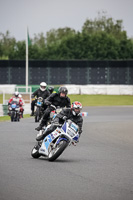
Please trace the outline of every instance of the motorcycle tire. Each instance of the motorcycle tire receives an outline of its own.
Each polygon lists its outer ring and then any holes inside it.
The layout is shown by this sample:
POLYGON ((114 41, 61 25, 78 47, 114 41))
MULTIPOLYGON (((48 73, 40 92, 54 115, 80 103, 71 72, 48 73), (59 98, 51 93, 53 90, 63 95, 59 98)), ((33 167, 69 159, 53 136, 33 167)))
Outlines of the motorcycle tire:
POLYGON ((35 113, 35 122, 39 122, 40 118, 40 115, 39 117, 40 113, 40 108, 38 106, 35 113))
POLYGON ((15 121, 14 120, 14 114, 16 113, 12 112, 11 113, 11 122, 15 121))
POLYGON ((39 146, 34 146, 34 147, 31 152, 31 155, 32 157, 37 159, 38 158, 42 155, 39 154, 39 146))
POLYGON ((20 119, 20 116, 18 114, 17 116, 17 120, 19 123, 20 119))
POLYGON ((48 156, 48 160, 50 161, 54 161, 55 160, 61 155, 68 145, 67 141, 63 140, 61 140, 54 150, 51 150, 48 156))

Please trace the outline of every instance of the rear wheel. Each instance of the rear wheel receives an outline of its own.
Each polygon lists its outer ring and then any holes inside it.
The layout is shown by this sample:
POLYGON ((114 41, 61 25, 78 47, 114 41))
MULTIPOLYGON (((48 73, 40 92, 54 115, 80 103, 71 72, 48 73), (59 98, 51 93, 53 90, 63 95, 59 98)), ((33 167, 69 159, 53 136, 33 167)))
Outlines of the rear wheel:
POLYGON ((52 147, 49 153, 48 158, 49 161, 53 161, 57 159, 63 152, 68 145, 67 141, 63 140, 61 140, 58 145, 54 148, 52 150, 52 147))
POLYGON ((17 115, 17 121, 20 121, 20 116, 18 112, 17 115))

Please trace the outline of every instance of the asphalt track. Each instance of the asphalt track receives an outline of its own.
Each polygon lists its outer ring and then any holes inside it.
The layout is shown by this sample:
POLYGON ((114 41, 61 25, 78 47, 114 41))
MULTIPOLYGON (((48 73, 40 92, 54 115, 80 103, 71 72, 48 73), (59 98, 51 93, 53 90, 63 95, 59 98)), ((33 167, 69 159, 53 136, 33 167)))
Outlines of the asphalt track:
POLYGON ((83 110, 88 111, 89 116, 84 118, 83 132, 79 143, 76 147, 71 146, 54 162, 48 162, 45 158, 33 159, 30 154, 35 143, 36 131, 33 129, 39 124, 34 122, 34 118, 23 119, 19 122, 1 122, 0 125, 0 200, 69 200, 133 200, 133 107, 88 107, 83 110))

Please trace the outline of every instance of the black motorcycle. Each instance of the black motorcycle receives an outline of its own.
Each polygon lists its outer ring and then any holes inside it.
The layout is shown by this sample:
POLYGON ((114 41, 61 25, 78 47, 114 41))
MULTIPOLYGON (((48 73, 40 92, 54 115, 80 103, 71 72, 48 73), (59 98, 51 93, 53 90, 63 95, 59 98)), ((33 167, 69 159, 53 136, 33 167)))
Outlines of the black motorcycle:
POLYGON ((43 98, 42 97, 38 97, 37 100, 36 104, 34 105, 36 106, 35 111, 35 115, 34 113, 35 117, 35 122, 39 122, 39 121, 41 118, 43 114, 43 107, 42 109, 43 103, 43 98))

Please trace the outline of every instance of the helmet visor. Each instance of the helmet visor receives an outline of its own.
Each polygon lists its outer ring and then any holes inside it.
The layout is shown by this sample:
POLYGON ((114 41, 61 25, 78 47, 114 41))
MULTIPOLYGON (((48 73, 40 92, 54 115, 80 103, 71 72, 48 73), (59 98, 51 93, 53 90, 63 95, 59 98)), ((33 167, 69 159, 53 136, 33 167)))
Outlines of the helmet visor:
POLYGON ((74 108, 75 113, 78 114, 80 113, 81 109, 79 108, 74 108))
POLYGON ((43 89, 45 89, 47 87, 45 86, 39 86, 43 89))

